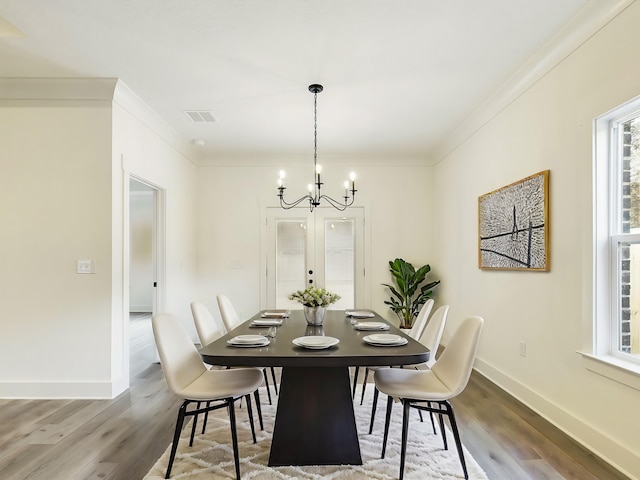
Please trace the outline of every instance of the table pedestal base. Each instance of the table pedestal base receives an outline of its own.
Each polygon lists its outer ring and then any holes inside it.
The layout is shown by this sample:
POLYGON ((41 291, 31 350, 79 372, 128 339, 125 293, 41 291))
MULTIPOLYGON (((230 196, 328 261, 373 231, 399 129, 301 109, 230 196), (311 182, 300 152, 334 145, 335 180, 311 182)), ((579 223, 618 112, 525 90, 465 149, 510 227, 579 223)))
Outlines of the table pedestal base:
POLYGON ((315 368, 283 367, 278 403, 269 462, 269 466, 302 465, 339 465, 344 464, 361 465, 362 462, 351 393, 348 367, 321 367, 315 368))

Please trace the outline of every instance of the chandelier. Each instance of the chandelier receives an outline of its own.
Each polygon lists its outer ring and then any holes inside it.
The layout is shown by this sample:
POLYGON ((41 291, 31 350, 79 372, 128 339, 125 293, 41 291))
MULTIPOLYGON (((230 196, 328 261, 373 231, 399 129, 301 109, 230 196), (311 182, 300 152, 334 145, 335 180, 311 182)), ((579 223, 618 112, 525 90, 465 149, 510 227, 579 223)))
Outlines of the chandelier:
POLYGON ((342 200, 338 200, 321 193, 322 184, 321 179, 321 166, 317 164, 317 94, 323 91, 323 86, 318 84, 313 84, 308 87, 310 92, 314 94, 314 154, 313 158, 314 164, 314 183, 308 185, 308 194, 305 195, 290 203, 284 200, 284 192, 287 188, 283 185, 286 174, 283 169, 280 172, 280 177, 278 181, 278 196, 280 200, 280 206, 284 209, 290 209, 297 206, 304 201, 308 201, 310 212, 320 205, 322 200, 338 210, 343 211, 354 203, 356 190, 355 187, 355 173, 350 173, 350 181, 345 181, 344 185, 345 191, 342 200))

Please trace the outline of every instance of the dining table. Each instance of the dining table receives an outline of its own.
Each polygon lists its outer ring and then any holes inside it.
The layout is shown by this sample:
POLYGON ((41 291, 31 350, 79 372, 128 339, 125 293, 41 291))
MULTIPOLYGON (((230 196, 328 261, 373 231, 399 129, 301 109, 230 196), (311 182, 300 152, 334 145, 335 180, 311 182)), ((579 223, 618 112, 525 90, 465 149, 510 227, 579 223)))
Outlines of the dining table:
POLYGON ((303 465, 361 465, 362 461, 351 392, 349 367, 380 366, 397 366, 419 364, 428 360, 429 350, 372 310, 354 312, 358 318, 347 315, 344 310, 327 310, 322 327, 308 325, 302 310, 291 310, 286 312, 261 311, 219 339, 201 348, 200 355, 206 364, 233 367, 245 366, 268 367, 282 367, 279 392, 268 466, 303 465), (273 337, 256 345, 233 344, 233 339, 247 335, 266 335, 270 328, 264 318, 282 316, 280 325, 270 330, 273 337), (404 345, 390 345, 371 342, 371 337, 378 338, 379 334, 396 335, 404 345), (377 324, 378 328, 371 330, 359 329, 377 324))

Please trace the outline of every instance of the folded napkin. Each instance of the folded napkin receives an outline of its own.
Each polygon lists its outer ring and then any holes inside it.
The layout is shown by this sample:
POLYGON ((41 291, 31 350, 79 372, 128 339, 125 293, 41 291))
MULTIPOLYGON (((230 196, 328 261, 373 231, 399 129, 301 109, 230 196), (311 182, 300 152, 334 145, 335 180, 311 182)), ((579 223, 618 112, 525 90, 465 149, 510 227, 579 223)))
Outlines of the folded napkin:
POLYGON ((253 326, 278 326, 282 325, 283 321, 282 319, 275 319, 266 318, 262 319, 256 319, 252 321, 250 325, 253 326))
POLYGON ((381 322, 359 322, 354 324, 354 327, 358 330, 389 330, 389 325, 385 323, 381 322))
POLYGON ((287 310, 277 310, 273 311, 266 311, 261 313, 261 317, 264 318, 288 318, 290 312, 287 310))
POLYGON ((365 310, 345 310, 345 314, 348 316, 356 318, 371 318, 375 316, 373 312, 365 310))

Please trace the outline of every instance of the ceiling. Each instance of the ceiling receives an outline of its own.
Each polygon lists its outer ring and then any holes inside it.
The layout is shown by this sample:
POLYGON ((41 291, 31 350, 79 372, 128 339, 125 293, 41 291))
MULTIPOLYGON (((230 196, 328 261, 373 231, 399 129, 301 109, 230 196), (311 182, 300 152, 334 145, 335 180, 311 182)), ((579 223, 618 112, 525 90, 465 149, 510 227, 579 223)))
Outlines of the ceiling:
POLYGON ((0 77, 92 77, 119 78, 188 141, 197 144, 202 159, 306 155, 313 151, 313 97, 307 85, 320 82, 326 88, 318 96, 318 160, 325 156, 430 158, 436 148, 575 16, 594 3, 614 5, 618 0, 302 0, 0 0, 0 77), (184 111, 210 111, 215 121, 194 123, 184 111))

